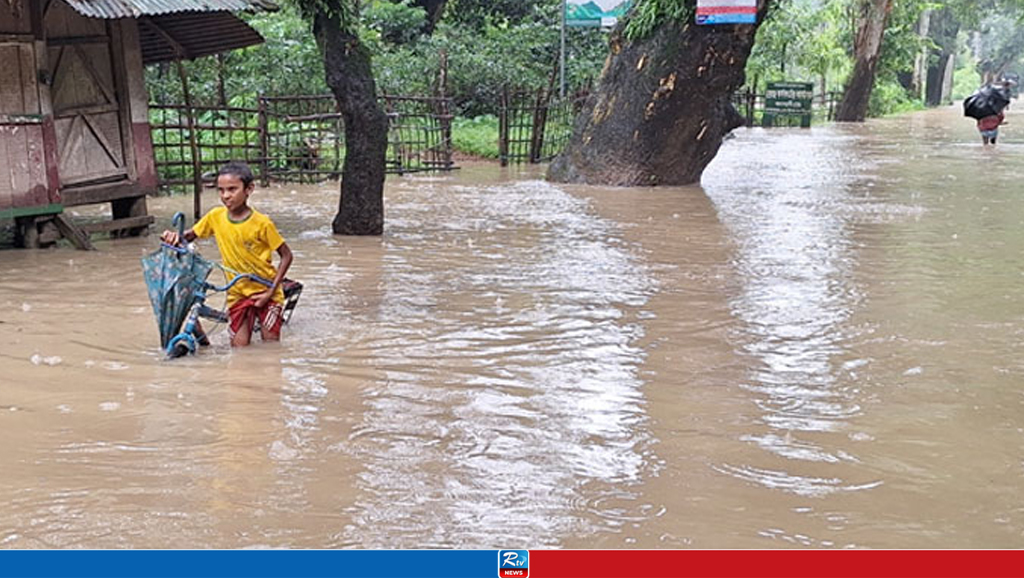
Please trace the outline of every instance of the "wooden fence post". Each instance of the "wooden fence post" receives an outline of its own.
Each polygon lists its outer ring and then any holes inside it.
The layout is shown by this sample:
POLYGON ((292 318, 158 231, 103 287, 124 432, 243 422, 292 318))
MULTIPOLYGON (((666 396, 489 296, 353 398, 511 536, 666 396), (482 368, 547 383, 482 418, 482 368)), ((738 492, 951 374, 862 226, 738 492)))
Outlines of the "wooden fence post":
POLYGON ((546 121, 547 103, 545 100, 545 92, 543 88, 538 89, 535 103, 533 119, 533 126, 531 136, 530 163, 539 163, 540 161, 543 144, 546 121))
POLYGON ((499 141, 498 143, 500 166, 508 166, 509 144, 509 121, 508 117, 509 113, 509 92, 506 86, 502 91, 500 108, 499 113, 499 141))
POLYGON ((341 144, 345 138, 345 128, 343 116, 341 115, 340 104, 332 95, 330 103, 334 104, 332 110, 337 116, 332 129, 334 150, 334 163, 332 169, 332 175, 336 178, 340 178, 342 174, 344 166, 344 160, 341 153, 341 144))
POLYGON ((397 168, 397 172, 400 176, 405 174, 405 166, 406 150, 404 145, 403 122, 401 112, 395 109, 395 104, 390 96, 386 94, 382 94, 381 99, 384 103, 386 115, 388 119, 388 135, 389 147, 393 152, 397 168))
POLYGON ((186 125, 189 132, 189 143, 192 160, 194 196, 193 200, 194 210, 194 219, 198 221, 201 217, 202 170, 200 154, 195 127, 193 106, 187 76, 180 57, 176 61, 178 73, 181 81, 186 111, 186 125))
POLYGON ((265 187, 269 185, 269 141, 267 111, 267 102, 262 92, 258 97, 258 116, 260 164, 261 178, 261 185, 265 187))
POLYGON ((749 86, 749 93, 748 122, 748 127, 755 127, 755 115, 757 103, 757 98, 759 87, 759 77, 755 76, 752 83, 749 86))
POLYGON ((449 169, 453 165, 452 156, 452 119, 450 103, 447 97, 448 77, 448 57, 447 52, 442 50, 440 56, 439 74, 436 95, 437 99, 435 107, 435 113, 440 124, 442 142, 440 153, 445 168, 449 169))

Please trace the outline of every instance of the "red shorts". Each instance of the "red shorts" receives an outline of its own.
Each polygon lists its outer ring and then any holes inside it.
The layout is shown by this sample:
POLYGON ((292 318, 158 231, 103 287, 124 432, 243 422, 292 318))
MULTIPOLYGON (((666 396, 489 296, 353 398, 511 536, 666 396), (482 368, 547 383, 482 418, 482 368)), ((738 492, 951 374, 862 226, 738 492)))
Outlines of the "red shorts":
POLYGON ((230 321, 229 329, 232 336, 236 334, 244 327, 248 327, 249 331, 260 330, 263 340, 279 340, 283 318, 283 309, 281 304, 271 301, 265 307, 257 309, 254 300, 246 298, 238 301, 229 309, 230 321), (259 325, 255 325, 258 319, 259 325))

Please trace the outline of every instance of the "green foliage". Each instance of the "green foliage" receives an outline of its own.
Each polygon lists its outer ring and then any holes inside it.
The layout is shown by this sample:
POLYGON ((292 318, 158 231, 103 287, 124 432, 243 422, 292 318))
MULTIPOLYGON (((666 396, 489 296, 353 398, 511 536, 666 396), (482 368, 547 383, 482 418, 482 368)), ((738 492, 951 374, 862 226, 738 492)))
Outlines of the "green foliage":
MULTIPOLYGON (((459 114, 473 116, 494 112, 503 87, 534 89, 548 86, 556 70, 559 42, 558 7, 549 0, 533 2, 530 13, 517 15, 516 25, 509 25, 514 16, 494 11, 490 20, 479 27, 442 21, 432 37, 420 34, 424 11, 405 1, 376 0, 363 6, 364 27, 359 35, 371 52, 379 93, 428 95, 435 93, 441 50, 448 53, 449 67, 448 94, 456 100, 459 114)), ((245 16, 247 21, 267 40, 264 44, 224 55, 223 77, 227 98, 254 104, 257 95, 322 94, 328 92, 324 79, 322 56, 312 38, 310 25, 295 6, 287 2, 278 13, 245 16)), ((570 88, 588 84, 599 72, 607 52, 607 32, 599 29, 570 28, 567 32, 567 84, 570 88)), ((195 105, 218 105, 218 59, 209 57, 185 63, 195 105)), ((174 63, 147 67, 147 82, 154 102, 180 103, 184 100, 174 63)))
POLYGON ((890 71, 894 74, 903 71, 913 71, 915 59, 923 50, 931 45, 927 38, 921 36, 918 32, 918 24, 921 14, 926 8, 931 7, 932 2, 912 1, 896 2, 888 20, 883 39, 879 67, 882 71, 890 71))
POLYGON ((499 129, 498 119, 493 115, 484 115, 474 118, 457 118, 453 121, 452 130, 452 141, 454 149, 470 154, 481 157, 497 159, 499 155, 498 143, 499 129))
POLYGON ((531 87, 544 86, 554 64, 554 32, 535 25, 504 29, 487 27, 474 37, 443 27, 432 37, 411 45, 390 46, 376 45, 374 56, 375 73, 380 91, 392 94, 434 94, 439 67, 439 56, 442 51, 447 52, 449 65, 447 93, 453 97, 459 112, 471 116, 494 111, 504 87, 527 86, 531 87))
MULTIPOLYGON (((223 73, 226 94, 229 99, 242 98, 244 102, 255 103, 256 94, 280 95, 285 94, 321 94, 327 92, 323 69, 323 60, 312 37, 310 26, 293 5, 285 4, 278 13, 248 15, 243 18, 265 38, 264 44, 225 53, 223 73)), ((216 57, 208 57, 185 62, 194 105, 218 105, 218 63, 216 57)), ((146 79, 151 99, 159 103, 184 103, 180 81, 174 63, 147 66, 146 79)))
POLYGON ((359 21, 359 10, 360 4, 359 0, 289 0, 289 4, 295 6, 299 12, 307 21, 312 21, 316 15, 322 15, 332 19, 336 19, 341 30, 354 35, 358 31, 359 21))
POLYGON ((550 0, 448 0, 444 20, 453 25, 470 29, 480 29, 490 26, 508 28, 529 21, 541 20, 551 24, 557 24, 559 16, 557 3, 550 0))
POLYGON ((363 7, 362 18, 362 24, 366 29, 376 31, 380 38, 392 44, 405 44, 413 41, 420 36, 425 25, 427 16, 424 8, 409 5, 411 0, 400 0, 396 3, 385 0, 373 0, 363 7))
POLYGON ((894 72, 885 70, 885 73, 876 77, 875 84, 871 94, 868 110, 868 116, 877 117, 924 109, 924 104, 920 98, 914 98, 898 81, 894 72))
POLYGON ((695 0, 638 0, 627 16, 624 34, 627 39, 633 41, 649 36, 657 26, 666 21, 686 22, 694 18, 696 4, 695 0))
MULTIPOLYGON (((457 114, 472 117, 495 112, 504 88, 534 90, 555 81, 559 39, 557 27, 535 20, 512 27, 485 26, 473 32, 461 26, 442 24, 432 37, 422 37, 417 42, 401 45, 391 45, 379 39, 367 42, 374 52, 373 58, 379 91, 393 94, 434 94, 436 87, 440 52, 445 51, 449 61, 447 94, 454 99, 457 114)), ((586 84, 596 76, 607 51, 606 33, 596 29, 569 29, 567 45, 567 85, 573 87, 586 84)))
POLYGON ((1023 8, 1024 4, 1021 0, 935 0, 934 3, 951 9, 964 28, 975 30, 980 26, 983 15, 1006 9, 1023 8))
POLYGON ((961 32, 960 44, 961 48, 960 52, 956 57, 956 61, 957 65, 953 75, 953 85, 951 93, 951 97, 953 101, 958 101, 964 99, 975 91, 979 86, 979 76, 977 70, 977 61, 971 53, 966 41, 967 37, 966 33, 961 32))
MULTIPOLYGON (((854 16, 861 0, 779 0, 758 32, 758 38, 747 64, 748 79, 756 79, 760 89, 769 80, 796 80, 813 81, 826 86, 826 90, 841 90, 852 68, 856 20, 854 16)), ((876 84, 869 107, 869 115, 890 114, 919 107, 917 96, 909 94, 898 81, 901 77, 907 82, 912 75, 916 58, 932 43, 918 33, 918 23, 923 10, 940 8, 942 4, 929 0, 897 0, 889 17, 877 70, 876 84)))
POLYGON ((979 29, 977 54, 979 58, 978 71, 981 75, 998 76, 1020 60, 1024 52, 1024 26, 1020 25, 1024 17, 1024 10, 1014 9, 999 13, 988 14, 982 21, 979 29))
POLYGON ((803 80, 808 81, 824 79, 826 84, 837 88, 838 80, 845 77, 850 68, 849 46, 852 36, 850 21, 845 17, 847 6, 846 0, 780 0, 759 28, 756 42, 747 63, 746 73, 752 83, 756 78, 759 89, 763 88, 766 82, 784 80, 803 80))

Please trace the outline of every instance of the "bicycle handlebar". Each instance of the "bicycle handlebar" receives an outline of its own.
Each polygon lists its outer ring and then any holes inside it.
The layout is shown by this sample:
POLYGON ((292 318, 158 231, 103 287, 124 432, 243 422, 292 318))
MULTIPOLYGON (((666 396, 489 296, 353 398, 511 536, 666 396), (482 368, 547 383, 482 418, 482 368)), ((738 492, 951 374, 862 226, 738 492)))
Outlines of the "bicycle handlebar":
MULTIPOLYGON (((203 283, 209 288, 215 291, 227 291, 239 281, 243 279, 248 279, 269 288, 273 287, 273 282, 257 275, 248 273, 235 273, 235 277, 230 282, 223 286, 219 286, 206 282, 203 283)), ((171 249, 180 254, 185 254, 191 252, 186 248, 173 245, 161 241, 161 246, 171 249)), ((178 215, 182 215, 183 222, 183 213, 176 213, 175 218, 176 221, 178 215)))
POLYGON ((227 291, 239 281, 243 279, 248 279, 270 288, 273 287, 273 282, 255 275, 245 273, 247 274, 238 274, 228 283, 222 287, 207 283, 209 288, 215 291, 227 291))

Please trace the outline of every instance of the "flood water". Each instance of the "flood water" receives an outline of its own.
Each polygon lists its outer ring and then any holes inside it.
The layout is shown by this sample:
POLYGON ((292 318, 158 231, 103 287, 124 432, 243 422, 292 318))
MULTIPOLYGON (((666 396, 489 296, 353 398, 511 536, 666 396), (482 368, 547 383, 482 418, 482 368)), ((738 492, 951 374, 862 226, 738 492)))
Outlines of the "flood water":
MULTIPOLYGON (((548 548, 1019 548, 1024 540, 1024 191, 1016 178, 1024 162, 1024 114, 1013 114, 997 149, 983 150, 972 123, 948 108, 851 126, 736 131, 697 188, 617 189, 546 184, 538 170, 469 163, 450 175, 388 178, 384 237, 334 237, 328 228, 337 204, 337 186, 279 185, 257 191, 251 203, 274 218, 296 255, 291 275, 307 287, 281 342, 232 351, 224 330, 213 333, 214 346, 187 360, 163 361, 138 259, 158 245, 157 237, 99 242, 99 250, 0 251, 0 548, 548 548)), ((153 199, 159 230, 176 210, 190 211, 190 197, 153 199)))

